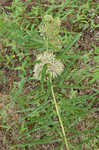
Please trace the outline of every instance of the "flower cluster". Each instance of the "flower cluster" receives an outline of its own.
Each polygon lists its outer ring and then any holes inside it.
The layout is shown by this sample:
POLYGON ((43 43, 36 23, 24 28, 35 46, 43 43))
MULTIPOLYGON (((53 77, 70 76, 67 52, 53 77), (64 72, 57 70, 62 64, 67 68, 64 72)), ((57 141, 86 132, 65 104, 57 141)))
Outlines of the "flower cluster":
POLYGON ((64 68, 64 66, 61 61, 56 59, 54 54, 51 52, 49 52, 45 51, 45 52, 37 56, 37 61, 40 61, 40 63, 37 63, 34 68, 34 75, 35 79, 39 79, 40 81, 41 77, 41 73, 44 66, 45 65, 47 65, 47 70, 46 71, 47 75, 49 72, 52 78, 58 77, 56 76, 59 75, 63 72, 64 68))
POLYGON ((44 40, 47 40, 50 46, 51 45, 53 48, 54 46, 54 50, 57 50, 57 48, 61 48, 62 43, 59 37, 59 34, 61 22, 59 18, 58 17, 54 19, 53 19, 51 15, 46 15, 46 17, 45 15, 42 23, 39 28, 40 34, 42 37, 43 35, 44 40))
MULTIPOLYGON (((36 63, 34 67, 34 78, 38 80, 41 80, 43 67, 46 65, 47 67, 46 71, 46 75, 50 74, 52 78, 54 78, 61 74, 63 72, 64 68, 64 66, 62 62, 61 61, 61 60, 55 58, 55 55, 53 53, 56 49, 52 51, 50 51, 47 49, 48 50, 38 55, 37 56, 36 61, 38 62, 39 60, 39 63, 36 63)), ((56 48, 62 45, 61 44, 61 43, 59 38, 58 38, 60 26, 60 22, 61 23, 59 18, 52 19, 54 18, 50 15, 46 15, 46 17, 45 15, 42 23, 40 27, 40 32, 41 34, 48 43, 50 46, 50 43, 56 47, 56 48)))

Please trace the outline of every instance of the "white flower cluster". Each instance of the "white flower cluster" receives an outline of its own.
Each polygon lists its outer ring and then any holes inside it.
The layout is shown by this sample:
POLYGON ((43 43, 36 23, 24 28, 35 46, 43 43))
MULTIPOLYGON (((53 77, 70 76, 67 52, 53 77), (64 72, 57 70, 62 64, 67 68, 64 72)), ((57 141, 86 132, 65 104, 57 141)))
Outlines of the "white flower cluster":
POLYGON ((64 66, 61 61, 56 59, 54 54, 51 52, 47 52, 47 51, 37 56, 37 60, 38 62, 40 59, 40 63, 37 63, 34 68, 34 75, 35 79, 39 79, 40 81, 41 77, 41 73, 44 66, 45 65, 47 65, 47 68, 46 73, 50 73, 51 77, 54 78, 58 76, 56 75, 59 75, 63 72, 64 68, 64 66))

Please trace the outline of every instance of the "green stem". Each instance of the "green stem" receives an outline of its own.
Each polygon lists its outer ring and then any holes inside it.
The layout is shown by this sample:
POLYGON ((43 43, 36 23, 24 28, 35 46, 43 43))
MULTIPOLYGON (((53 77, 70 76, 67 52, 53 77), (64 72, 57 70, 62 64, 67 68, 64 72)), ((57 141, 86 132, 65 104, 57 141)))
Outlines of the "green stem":
POLYGON ((57 102, 55 96, 54 92, 51 78, 50 77, 51 85, 51 90, 54 102, 57 114, 59 121, 62 131, 62 132, 64 139, 65 145, 67 150, 69 150, 69 148, 67 140, 65 133, 65 131, 61 118, 59 111, 57 102))
POLYGON ((47 52, 48 50, 48 37, 45 42, 46 48, 47 52))

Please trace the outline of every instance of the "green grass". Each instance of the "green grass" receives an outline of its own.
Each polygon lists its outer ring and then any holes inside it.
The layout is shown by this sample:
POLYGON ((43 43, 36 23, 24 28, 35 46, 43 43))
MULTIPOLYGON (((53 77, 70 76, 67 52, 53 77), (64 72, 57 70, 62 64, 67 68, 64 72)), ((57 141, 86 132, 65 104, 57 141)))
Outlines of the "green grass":
POLYGON ((50 148, 52 150, 66 150, 65 145, 70 150, 98 150, 98 112, 97 108, 98 106, 99 84, 99 55, 99 46, 95 43, 98 42, 98 38, 93 40, 98 32, 99 24, 95 22, 95 21, 99 14, 99 3, 92 0, 84 1, 73 0, 71 1, 47 1, 47 2, 36 0, 37 1, 28 0, 24 3, 20 0, 13 0, 11 6, 5 8, 1 7, 0 22, 0 136, 3 135, 1 142, 2 148, 6 145, 5 149, 12 150, 46 150, 50 148), (35 80, 33 76, 33 70, 36 63, 36 55, 47 50, 55 50, 55 47, 57 51, 54 51, 56 58, 61 60, 65 67, 61 75, 54 79, 53 79, 51 83, 49 77, 45 82, 44 77, 46 75, 42 75, 42 81, 35 80), (44 15, 52 15, 54 18, 59 17, 61 21, 61 25, 59 29, 59 34, 56 39, 59 38, 62 46, 57 48, 57 44, 53 44, 40 35, 39 29, 43 22, 44 15), (8 13, 4 12, 7 8, 8 13))

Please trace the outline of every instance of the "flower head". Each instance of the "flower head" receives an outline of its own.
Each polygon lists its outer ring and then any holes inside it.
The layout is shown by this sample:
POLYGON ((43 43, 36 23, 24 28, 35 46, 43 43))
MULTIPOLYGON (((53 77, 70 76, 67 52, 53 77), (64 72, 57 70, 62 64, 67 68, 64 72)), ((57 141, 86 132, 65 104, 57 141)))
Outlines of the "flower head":
POLYGON ((49 22, 53 20, 53 17, 50 15, 45 15, 44 17, 44 21, 47 22, 49 22))
POLYGON ((41 36, 43 36, 43 39, 48 41, 49 45, 54 48, 54 51, 57 51, 57 47, 59 50, 62 46, 62 42, 59 35, 61 22, 60 19, 61 18, 56 17, 58 18, 54 18, 50 15, 45 15, 40 26, 39 27, 39 31, 41 36))
POLYGON ((34 78, 40 80, 41 78, 41 73, 44 66, 44 65, 48 65, 47 66, 46 74, 50 73, 51 77, 54 78, 58 76, 56 75, 59 75, 63 72, 64 68, 64 66, 61 61, 56 59, 54 54, 51 52, 46 52, 48 51, 44 52, 44 53, 37 56, 37 61, 41 60, 40 61, 40 63, 37 63, 34 68, 34 78))

